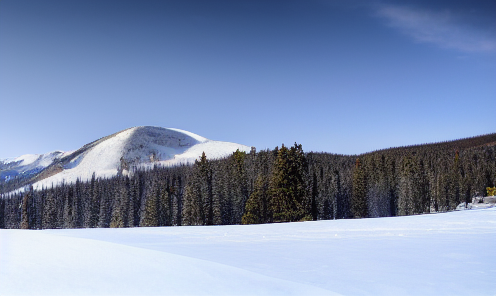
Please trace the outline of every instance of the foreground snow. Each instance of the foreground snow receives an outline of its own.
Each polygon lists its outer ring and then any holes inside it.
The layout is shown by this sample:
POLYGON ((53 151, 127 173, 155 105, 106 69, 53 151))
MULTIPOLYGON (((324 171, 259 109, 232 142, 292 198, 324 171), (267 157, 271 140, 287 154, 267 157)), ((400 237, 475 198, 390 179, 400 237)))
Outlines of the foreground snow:
POLYGON ((46 230, 40 231, 0 230, 0 295, 194 295, 496 295, 496 208, 487 209, 404 217, 241 226, 177 227, 112 229, 46 230))

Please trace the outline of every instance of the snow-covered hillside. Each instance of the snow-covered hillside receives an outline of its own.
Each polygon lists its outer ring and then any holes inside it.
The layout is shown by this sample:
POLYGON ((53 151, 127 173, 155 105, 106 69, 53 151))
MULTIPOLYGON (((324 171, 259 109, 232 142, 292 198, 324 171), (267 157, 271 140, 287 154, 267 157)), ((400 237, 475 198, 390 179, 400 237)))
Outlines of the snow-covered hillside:
MULTIPOLYGON (((151 167, 155 165, 169 166, 181 164, 194 163, 204 151, 208 159, 216 159, 228 156, 238 149, 249 153, 251 147, 234 143, 209 140, 196 134, 178 129, 144 126, 130 128, 90 143, 71 153, 65 153, 58 152, 51 158, 45 157, 47 162, 36 161, 45 165, 38 170, 46 169, 37 176, 37 182, 33 184, 34 189, 65 183, 72 183, 79 179, 85 181, 91 179, 94 172, 96 177, 106 178, 114 176, 119 173, 128 174, 135 167, 151 167)), ((17 160, 19 168, 24 168, 28 162, 34 163, 34 157, 24 157, 22 163, 17 160)))
POLYGON ((496 208, 445 213, 398 217, 255 225, 141 228, 113 229, 11 230, 0 229, 0 295, 396 295, 496 295, 496 208))
POLYGON ((29 177, 34 175, 38 173, 50 165, 55 161, 70 154, 71 152, 54 151, 44 154, 28 154, 15 158, 0 160, 0 180, 7 181, 7 182, 11 179, 20 176, 29 177))

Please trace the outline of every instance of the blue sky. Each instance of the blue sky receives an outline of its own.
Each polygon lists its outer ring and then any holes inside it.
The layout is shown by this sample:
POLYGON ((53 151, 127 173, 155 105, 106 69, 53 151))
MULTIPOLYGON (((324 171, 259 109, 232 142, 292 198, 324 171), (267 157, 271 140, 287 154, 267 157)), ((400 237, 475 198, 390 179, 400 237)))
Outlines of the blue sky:
POLYGON ((189 1, 24 1, 2 0, 0 4, 0 159, 28 153, 43 153, 55 150, 72 150, 99 138, 132 126, 149 125, 184 129, 211 139, 240 143, 262 149, 299 142, 304 150, 349 154, 361 153, 384 148, 468 137, 496 132, 496 2, 492 1, 189 1))

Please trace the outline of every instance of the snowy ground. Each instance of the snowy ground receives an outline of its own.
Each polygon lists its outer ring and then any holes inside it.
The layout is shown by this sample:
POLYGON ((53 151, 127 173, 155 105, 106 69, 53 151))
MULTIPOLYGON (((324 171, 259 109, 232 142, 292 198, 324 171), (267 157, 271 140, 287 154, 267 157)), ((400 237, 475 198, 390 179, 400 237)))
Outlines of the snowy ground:
POLYGON ((241 226, 182 227, 24 231, 20 230, 0 230, 0 295, 282 295, 496 295, 496 208, 404 217, 241 226))

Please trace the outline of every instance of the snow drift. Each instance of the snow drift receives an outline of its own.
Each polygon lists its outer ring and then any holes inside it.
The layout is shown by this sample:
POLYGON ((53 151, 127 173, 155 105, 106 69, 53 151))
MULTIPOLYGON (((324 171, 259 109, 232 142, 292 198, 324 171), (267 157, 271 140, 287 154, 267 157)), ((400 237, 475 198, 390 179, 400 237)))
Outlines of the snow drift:
POLYGON ((130 228, 30 230, 0 229, 0 295, 337 295, 496 295, 496 208, 399 217, 337 220, 253 225, 130 228))

